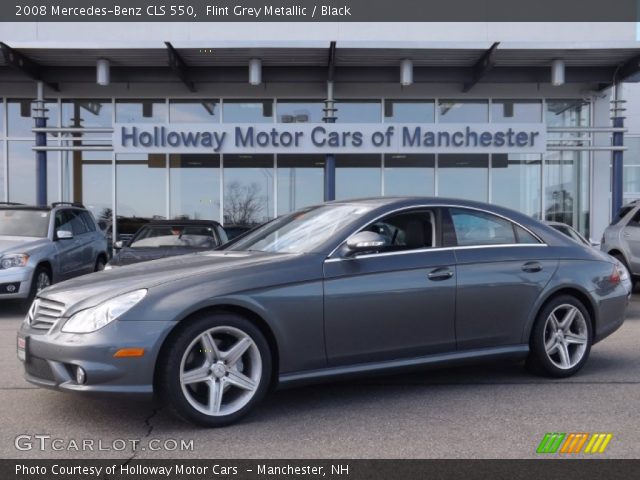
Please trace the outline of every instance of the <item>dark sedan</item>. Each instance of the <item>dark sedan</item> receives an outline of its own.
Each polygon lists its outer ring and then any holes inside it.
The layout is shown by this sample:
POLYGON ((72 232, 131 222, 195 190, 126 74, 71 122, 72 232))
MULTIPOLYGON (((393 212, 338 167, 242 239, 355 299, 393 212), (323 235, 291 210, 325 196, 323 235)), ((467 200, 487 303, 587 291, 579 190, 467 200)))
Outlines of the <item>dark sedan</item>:
POLYGON ((154 220, 141 227, 129 241, 115 243, 119 248, 118 252, 107 265, 107 269, 166 257, 184 255, 201 251, 214 249, 227 242, 227 235, 219 223, 214 221, 188 220, 154 220))
POLYGON ((591 347, 622 326, 628 299, 617 264, 609 256, 575 242, 546 225, 514 211, 481 203, 439 198, 380 198, 329 203, 306 208, 263 225, 223 250, 164 259, 102 272, 49 287, 39 294, 18 334, 18 349, 29 382, 56 390, 108 394, 157 394, 181 417, 204 426, 222 426, 238 420, 261 400, 271 387, 484 359, 525 360, 533 371, 552 377, 569 377, 585 366, 591 347))

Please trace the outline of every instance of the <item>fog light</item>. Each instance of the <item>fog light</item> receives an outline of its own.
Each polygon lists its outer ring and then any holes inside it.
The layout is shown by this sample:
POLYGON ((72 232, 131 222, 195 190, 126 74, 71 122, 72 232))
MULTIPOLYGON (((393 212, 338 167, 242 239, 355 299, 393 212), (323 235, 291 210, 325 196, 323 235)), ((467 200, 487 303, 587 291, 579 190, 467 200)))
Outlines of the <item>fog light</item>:
POLYGON ((86 372, 81 367, 77 367, 76 370, 76 382, 80 385, 81 385, 85 384, 86 380, 86 372))

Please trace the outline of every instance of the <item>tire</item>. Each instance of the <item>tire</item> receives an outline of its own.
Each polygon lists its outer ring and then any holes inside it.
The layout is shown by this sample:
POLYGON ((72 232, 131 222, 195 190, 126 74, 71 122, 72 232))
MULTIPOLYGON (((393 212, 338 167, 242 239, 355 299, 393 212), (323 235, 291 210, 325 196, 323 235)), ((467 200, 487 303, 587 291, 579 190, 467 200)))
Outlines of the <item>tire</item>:
POLYGON ((29 295, 27 299, 27 303, 32 303, 39 291, 48 286, 52 284, 51 273, 47 267, 40 265, 35 270, 32 278, 29 295))
POLYGON ((106 265, 106 261, 104 255, 99 255, 95 263, 94 272, 103 271, 106 265))
POLYGON ((193 318, 172 338, 160 361, 157 382, 158 390, 163 401, 175 415, 198 425, 206 427, 222 427, 236 422, 262 400, 270 386, 272 363, 270 349, 266 339, 255 325, 242 316, 227 312, 204 313, 193 318))
POLYGON ((571 376, 580 370, 588 359, 593 339, 592 323, 590 315, 584 305, 575 297, 568 295, 562 295, 549 300, 541 310, 537 318, 532 331, 530 341, 530 352, 526 365, 535 373, 556 378, 563 378, 571 376))

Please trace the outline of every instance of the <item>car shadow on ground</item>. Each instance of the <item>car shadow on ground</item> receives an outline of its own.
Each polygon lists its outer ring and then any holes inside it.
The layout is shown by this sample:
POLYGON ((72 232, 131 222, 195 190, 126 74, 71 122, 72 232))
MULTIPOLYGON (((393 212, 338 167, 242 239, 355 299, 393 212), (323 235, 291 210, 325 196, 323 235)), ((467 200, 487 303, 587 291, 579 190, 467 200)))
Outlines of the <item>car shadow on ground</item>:
POLYGON ((10 319, 14 319, 17 317, 23 317, 28 312, 29 306, 26 301, 14 300, 5 300, 0 303, 0 320, 10 319))

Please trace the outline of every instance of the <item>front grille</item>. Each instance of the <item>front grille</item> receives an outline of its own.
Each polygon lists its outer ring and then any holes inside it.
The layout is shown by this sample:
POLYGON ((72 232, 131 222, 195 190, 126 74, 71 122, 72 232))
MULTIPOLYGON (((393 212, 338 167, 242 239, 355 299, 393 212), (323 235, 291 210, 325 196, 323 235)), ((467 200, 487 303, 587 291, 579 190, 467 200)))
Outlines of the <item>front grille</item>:
POLYGON ((54 381, 54 376, 51 368, 49 364, 46 360, 36 357, 30 356, 28 360, 25 364, 25 369, 28 374, 34 377, 50 381, 54 381))
POLYGON ((65 311, 65 305, 62 303, 42 298, 37 298, 29 313, 30 324, 32 328, 36 329, 47 330, 51 329, 65 311))

